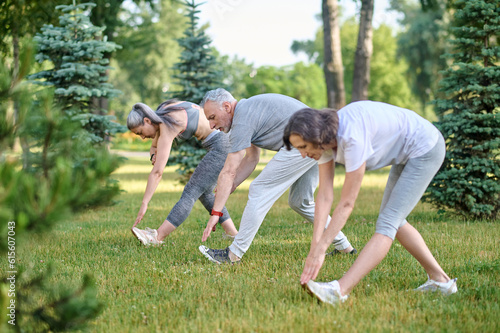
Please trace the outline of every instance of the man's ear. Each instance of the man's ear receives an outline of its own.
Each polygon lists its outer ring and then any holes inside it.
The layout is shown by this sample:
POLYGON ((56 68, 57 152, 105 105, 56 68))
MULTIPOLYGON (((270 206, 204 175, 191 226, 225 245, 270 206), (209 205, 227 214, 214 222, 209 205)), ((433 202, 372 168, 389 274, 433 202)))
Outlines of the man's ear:
POLYGON ((144 117, 143 120, 145 124, 151 125, 152 123, 150 119, 146 117, 144 117))
POLYGON ((231 111, 231 103, 227 101, 223 102, 223 108, 226 113, 230 113, 231 111))

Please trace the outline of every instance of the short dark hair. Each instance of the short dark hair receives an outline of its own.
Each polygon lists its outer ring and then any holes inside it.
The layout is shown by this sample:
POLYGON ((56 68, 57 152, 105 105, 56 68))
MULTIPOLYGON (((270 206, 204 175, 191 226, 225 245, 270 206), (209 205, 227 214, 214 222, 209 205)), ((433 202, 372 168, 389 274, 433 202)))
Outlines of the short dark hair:
POLYGON ((290 135, 295 134, 301 136, 304 141, 309 142, 316 146, 321 146, 332 143, 335 141, 338 130, 339 122, 337 111, 333 109, 326 109, 320 110, 309 108, 304 108, 294 113, 289 120, 284 131, 283 140, 287 150, 291 150, 292 146, 290 142, 290 135))

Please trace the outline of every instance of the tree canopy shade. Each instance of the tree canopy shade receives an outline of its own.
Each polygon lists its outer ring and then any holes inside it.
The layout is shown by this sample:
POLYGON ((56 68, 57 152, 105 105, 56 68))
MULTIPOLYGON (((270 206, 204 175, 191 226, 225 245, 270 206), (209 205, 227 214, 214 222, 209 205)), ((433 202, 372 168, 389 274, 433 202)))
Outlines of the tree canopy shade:
POLYGON ((438 5, 438 0, 420 0, 421 5, 423 10, 425 11, 431 9, 435 9, 438 5))
POLYGON ((187 22, 181 11, 183 5, 169 0, 163 0, 154 7, 143 4, 130 8, 124 8, 122 14, 124 21, 117 31, 118 33, 114 41, 122 46, 122 49, 118 50, 112 60, 112 66, 117 69, 110 72, 110 81, 124 93, 111 101, 112 109, 119 110, 115 113, 123 112, 127 114, 133 104, 137 102, 142 102, 153 107, 159 104, 165 97, 165 92, 178 89, 172 81, 173 66, 180 56, 180 47, 175 39, 181 37, 187 22))
POLYGON ((447 154, 443 166, 430 185, 426 199, 443 208, 450 208, 463 215, 480 218, 497 218, 500 208, 500 161, 499 157, 500 147, 500 47, 498 43, 498 31, 500 31, 500 3, 495 0, 457 0, 454 4, 456 9, 452 31, 455 38, 449 41, 454 45, 453 53, 446 55, 453 60, 453 64, 444 73, 444 77, 440 84, 442 92, 446 94, 446 99, 435 100, 436 111, 440 119, 437 125, 445 137, 447 145, 447 154))
POLYGON ((448 21, 444 3, 431 9, 424 11, 419 3, 404 1, 392 1, 392 9, 404 15, 400 22, 405 29, 397 35, 398 52, 398 56, 405 59, 408 64, 407 77, 414 95, 418 98, 420 107, 414 109, 419 109, 422 114, 426 115, 431 109, 429 102, 437 97, 438 83, 441 77, 440 71, 444 70, 447 66, 445 58, 441 57, 447 47, 446 36, 448 29, 448 21))
MULTIPOLYGON (((0 34, 2 38, 0 41, 0 54, 2 54, 2 58, 11 53, 11 47, 13 43, 18 43, 19 38, 28 35, 33 36, 43 24, 57 23, 57 14, 54 13, 53 8, 57 5, 57 1, 53 0, 4 0, 0 2, 0 34), (9 35, 12 39, 7 38, 9 35)), ((18 45, 14 45, 14 53, 18 52, 18 45)))

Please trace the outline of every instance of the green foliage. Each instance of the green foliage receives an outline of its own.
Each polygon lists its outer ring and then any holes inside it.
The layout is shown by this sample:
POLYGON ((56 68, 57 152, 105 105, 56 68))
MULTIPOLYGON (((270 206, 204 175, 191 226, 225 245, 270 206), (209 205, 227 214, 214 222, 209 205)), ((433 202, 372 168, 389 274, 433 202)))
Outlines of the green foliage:
MULTIPOLYGON (((109 179, 109 175, 118 167, 120 159, 110 154, 104 146, 95 147, 87 132, 63 115, 54 105, 51 92, 46 90, 31 96, 24 94, 20 110, 24 119, 17 130, 11 134, 10 140, 14 137, 19 137, 27 142, 29 150, 23 153, 23 161, 12 159, 3 160, 0 168, 2 195, 1 199, 2 207, 0 214, 7 220, 16 221, 27 230, 41 231, 49 229, 55 223, 65 218, 70 214, 84 208, 110 204, 112 200, 120 191, 117 183, 109 179), (32 98, 32 105, 28 103, 32 98), (19 171, 21 165, 25 166, 19 171)), ((0 244, 5 245, 3 238, 0 244)))
MULTIPOLYGON (((174 97, 179 99, 196 103, 200 103, 206 92, 222 86, 222 71, 218 69, 218 64, 215 56, 210 46, 211 40, 206 34, 204 30, 198 27, 198 18, 197 14, 200 12, 198 8, 201 4, 197 4, 195 0, 184 0, 184 4, 187 10, 185 16, 188 20, 188 25, 182 38, 177 39, 178 43, 182 50, 179 61, 173 66, 175 83, 179 87, 178 91, 167 92, 168 97, 174 97)), ((180 165, 178 172, 185 176, 183 181, 186 182, 194 170, 206 153, 201 144, 196 138, 191 138, 178 147, 170 159, 170 163, 176 163, 180 165)))
POLYGON ((122 27, 118 29, 118 35, 115 41, 124 47, 117 51, 112 64, 117 69, 109 75, 116 87, 125 93, 112 100, 119 119, 124 119, 130 110, 132 101, 141 102, 152 106, 157 105, 164 99, 164 92, 175 88, 171 78, 173 74, 172 67, 180 55, 180 48, 176 39, 182 36, 186 21, 184 16, 178 12, 181 6, 177 3, 169 0, 162 0, 158 12, 145 4, 139 5, 135 8, 124 10, 123 15, 125 19, 122 27))
POLYGON ((45 24, 53 22, 57 22, 57 15, 52 10, 58 1, 52 0, 4 0, 0 2, 0 34, 2 38, 0 41, 0 53, 2 58, 17 50, 11 50, 14 43, 13 39, 25 36, 32 36, 45 24))
MULTIPOLYGON (((406 73, 408 66, 405 61, 397 58, 397 41, 392 32, 391 28, 383 24, 373 31, 373 52, 370 69, 370 75, 369 98, 375 100, 414 109, 415 103, 406 78, 406 73)), ((359 26, 353 16, 342 23, 341 30, 342 60, 344 67, 344 77, 347 101, 351 101, 354 66, 354 58, 356 47, 359 26)), ((317 32, 315 41, 295 41, 292 45, 292 51, 296 53, 303 52, 319 66, 323 66, 323 33, 321 28, 317 32)), ((320 79, 324 82, 324 76, 320 79)))
POLYGON ((17 101, 25 101, 26 99, 24 90, 19 88, 19 84, 22 79, 27 73, 27 71, 31 64, 33 56, 33 48, 30 48, 21 53, 21 62, 25 65, 20 68, 20 72, 14 77, 8 67, 4 65, 0 66, 0 100, 4 102, 0 104, 0 153, 7 149, 12 147, 15 138, 14 134, 18 126, 18 122, 22 121, 23 115, 18 113, 16 121, 12 108, 13 102, 12 98, 16 98, 17 101))
POLYGON ((201 142, 194 137, 192 137, 187 140, 180 142, 175 142, 173 149, 175 150, 175 154, 172 154, 169 160, 169 164, 174 164, 178 165, 178 169, 176 171, 182 176, 183 176, 180 180, 181 183, 186 184, 192 174, 206 153, 206 151, 201 144, 201 142))
POLYGON ((233 96, 238 100, 249 97, 250 96, 247 90, 247 86, 248 78, 255 73, 253 64, 247 64, 244 58, 239 59, 236 55, 232 59, 227 55, 222 56, 215 50, 218 62, 224 78, 224 85, 226 85, 233 96))
POLYGON ((300 41, 295 40, 292 42, 291 49, 294 54, 297 54, 301 52, 305 53, 307 56, 309 61, 315 63, 320 66, 323 66, 324 58, 323 34, 323 30, 321 27, 317 32, 314 40, 310 40, 300 41))
MULTIPOLYGON (((90 22, 97 26, 104 26, 107 28, 104 32, 110 42, 115 39, 117 30, 122 26, 124 22, 120 19, 120 14, 122 10, 122 4, 127 0, 94 0, 91 2, 95 4, 95 6, 93 10, 89 13, 90 22)), ((148 3, 150 4, 156 1, 152 0, 132 0, 135 2, 148 3)), ((108 56, 112 55, 109 52, 107 55, 108 56)), ((130 2, 129 6, 132 4, 130 2)))
POLYGON ((219 56, 219 60, 224 76, 224 82, 228 87, 232 94, 237 100, 250 97, 258 94, 269 93, 277 93, 293 97, 303 102, 307 105, 314 108, 324 108, 326 104, 326 90, 323 73, 322 69, 315 63, 304 64, 303 62, 299 62, 293 65, 280 67, 270 66, 263 66, 256 68, 251 64, 247 64, 244 59, 240 59, 236 57, 230 60, 228 56, 219 56))
POLYGON ((324 79, 323 71, 317 64, 313 63, 306 64, 299 62, 293 65, 280 67, 270 66, 263 66, 256 68, 251 64, 247 64, 244 59, 240 59, 236 57, 230 60, 228 56, 222 56, 218 58, 224 75, 224 83, 229 87, 228 89, 237 100, 250 97, 258 94, 269 93, 277 93, 293 97, 303 102, 307 105, 314 108, 324 108, 326 104, 326 89, 324 79))
POLYGON ((426 11, 430 9, 436 9, 439 5, 437 0, 420 0, 420 1, 422 8, 423 11, 426 11))
POLYGON ((436 109, 441 120, 436 124, 445 137, 447 144, 447 153, 445 161, 440 171, 436 176, 428 190, 427 200, 442 208, 450 208, 464 215, 477 218, 496 218, 500 209, 500 161, 499 157, 500 147, 500 77, 498 33, 500 29, 500 4, 496 1, 471 0, 465 1, 455 1, 456 8, 453 32, 456 38, 450 41, 454 46, 454 53, 446 55, 454 60, 453 65, 444 72, 444 77, 441 83, 441 90, 447 95, 447 99, 439 99, 435 101, 436 109))
POLYGON ((80 123, 82 128, 86 129, 95 143, 102 142, 108 136, 125 131, 124 127, 112 121, 114 117, 102 114, 108 111, 99 107, 98 98, 112 98, 120 93, 107 82, 107 72, 110 68, 108 59, 103 58, 104 54, 112 52, 121 47, 102 37, 104 27, 96 27, 90 21, 88 15, 82 11, 89 10, 96 5, 92 3, 84 3, 79 5, 59 6, 55 7, 64 13, 60 18, 60 26, 44 25, 42 32, 36 35, 35 40, 38 44, 38 53, 35 59, 39 62, 50 61, 54 68, 33 74, 30 78, 42 85, 55 87, 56 102, 60 105, 69 117, 80 123))
POLYGON ((371 60, 371 78, 369 88, 369 99, 384 102, 417 111, 420 111, 417 106, 418 100, 412 92, 410 85, 405 75, 408 71, 410 67, 405 59, 397 56, 397 40, 393 35, 392 28, 382 23, 374 32, 373 40, 374 48, 374 53, 371 60))
MULTIPOLYGON (((369 99, 384 102, 403 107, 414 109, 414 104, 412 100, 411 92, 405 76, 407 65, 404 61, 398 58, 396 52, 397 48, 396 39, 393 35, 392 29, 388 25, 381 24, 379 27, 373 30, 373 54, 371 59, 370 74, 370 82, 368 94, 369 99)), ((342 55, 344 67, 344 73, 346 92, 346 100, 351 101, 353 83, 354 67, 354 63, 359 26, 354 17, 345 21, 341 28, 342 48, 342 55)))
POLYGON ((24 310, 19 312, 16 318, 17 324, 23 331, 36 332, 62 332, 84 328, 89 320, 91 320, 98 316, 102 311, 104 306, 97 298, 97 290, 95 281, 91 276, 87 274, 83 276, 82 283, 78 288, 70 288, 64 285, 51 286, 49 282, 54 272, 53 266, 49 265, 47 269, 38 275, 31 277, 28 272, 22 272, 17 276, 18 282, 18 290, 16 296, 17 306, 24 310), (40 305, 40 298, 46 298, 46 302, 40 305))
POLYGON ((262 66, 253 70, 241 79, 240 82, 245 83, 246 97, 266 93, 277 93, 293 97, 314 108, 324 108, 326 105, 326 90, 323 73, 320 67, 314 63, 306 64, 300 62, 290 66, 279 67, 269 66, 262 66))
POLYGON ((217 68, 218 64, 215 56, 210 46, 211 40, 205 33, 204 29, 198 27, 198 23, 199 19, 197 15, 200 12, 198 8, 201 4, 197 4, 195 0, 184 0, 184 4, 187 10, 185 16, 188 20, 188 25, 182 38, 177 39, 182 51, 179 60, 173 67, 174 71, 173 77, 180 89, 177 91, 168 92, 168 96, 198 103, 201 101, 207 91, 221 87, 222 81, 222 72, 217 68))
MULTIPOLYGON (((36 92, 21 76, 29 72, 34 49, 31 45, 21 55, 22 62, 18 73, 11 73, 2 62, 0 69, 2 75, 0 86, 0 233, 5 236, 0 238, 0 251, 17 251, 30 237, 52 229, 55 224, 71 217, 73 213, 92 206, 109 205, 120 190, 116 182, 110 179, 110 175, 119 165, 121 158, 110 154, 106 147, 93 145, 91 136, 76 123, 68 118, 55 104, 53 90, 46 89, 36 92), (26 144, 26 149, 21 157, 11 145, 18 139, 26 144), (15 122, 10 116, 13 104, 17 105, 18 116, 15 122), (5 235, 14 235, 15 245, 5 235)), ((84 277, 83 285, 75 291, 61 291, 61 286, 54 286, 44 272, 37 275, 30 270, 16 275, 16 318, 19 331, 58 331, 71 329, 94 317, 99 313, 102 306, 96 299, 95 286, 89 277, 84 277), (47 303, 40 303, 40 294, 50 295, 47 303)), ((8 284, 6 269, 0 277, 0 305, 13 298, 7 294, 8 284)), ((5 307, 1 307, 0 314, 6 319, 5 307)))
POLYGON ((405 15, 401 22, 404 30, 397 35, 398 51, 398 55, 404 58, 409 65, 406 72, 408 80, 410 81, 413 94, 417 97, 421 106, 419 109, 424 114, 430 110, 429 102, 435 98, 435 93, 438 88, 438 83, 441 77, 440 71, 447 67, 446 61, 441 55, 445 53, 445 48, 447 44, 445 40, 447 28, 447 15, 442 6, 436 5, 427 9, 433 9, 423 11, 421 6, 413 2, 409 4, 397 2, 393 4, 393 9, 405 15))
POLYGON ((273 66, 262 66, 250 73, 249 78, 245 78, 246 84, 247 97, 265 93, 279 93, 285 95, 290 95, 289 76, 289 70, 286 68, 280 68, 273 66))
POLYGON ((290 96, 296 98, 312 108, 321 108, 325 107, 327 103, 326 92, 326 85, 323 79, 324 74, 323 70, 317 64, 306 64, 299 62, 293 65, 293 68, 290 74, 291 92, 290 96))

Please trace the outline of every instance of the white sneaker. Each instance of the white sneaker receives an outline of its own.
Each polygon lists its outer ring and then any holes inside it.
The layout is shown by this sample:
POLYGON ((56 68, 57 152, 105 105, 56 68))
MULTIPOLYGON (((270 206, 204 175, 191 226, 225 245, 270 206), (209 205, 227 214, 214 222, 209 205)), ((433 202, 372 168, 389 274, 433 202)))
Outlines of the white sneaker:
POLYGON ((447 296, 453 294, 457 292, 457 286, 456 284, 457 278, 452 279, 447 282, 439 282, 432 280, 428 278, 427 282, 426 282, 414 290, 424 292, 431 292, 440 291, 442 294, 447 296))
POLYGON ((152 246, 157 246, 163 244, 163 241, 158 241, 157 239, 158 233, 156 229, 153 229, 146 227, 145 231, 137 228, 135 226, 132 230, 132 232, 136 238, 140 240, 143 245, 147 246, 154 245, 152 246))
POLYGON ((336 305, 348 299, 348 295, 342 296, 340 290, 340 286, 337 280, 325 283, 317 282, 311 280, 306 284, 306 288, 309 293, 314 296, 319 300, 325 303, 328 303, 332 305, 336 305))

